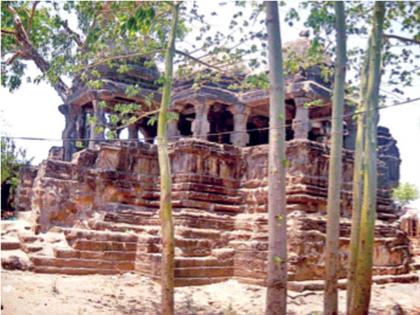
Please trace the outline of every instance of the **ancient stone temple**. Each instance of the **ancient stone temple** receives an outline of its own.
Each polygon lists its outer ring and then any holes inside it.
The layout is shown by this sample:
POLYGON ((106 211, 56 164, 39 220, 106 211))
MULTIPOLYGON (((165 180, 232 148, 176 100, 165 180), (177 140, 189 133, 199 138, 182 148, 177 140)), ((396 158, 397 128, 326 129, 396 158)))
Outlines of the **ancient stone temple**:
MULTIPOLYGON (((142 94, 130 98, 124 94, 124 80, 140 82, 145 92, 154 91, 154 105, 161 99, 152 83, 159 72, 137 66, 127 78, 104 72, 105 84, 101 90, 79 88, 60 109, 66 116, 66 128, 64 132, 64 155, 57 147, 38 167, 23 172, 19 195, 19 210, 32 210, 34 236, 21 236, 22 245, 30 257, 33 272, 76 274, 102 273, 109 274, 133 270, 157 279, 160 273, 159 176, 156 147, 152 141, 157 132, 143 120, 129 127, 129 139, 107 142, 103 133, 98 134, 93 126, 88 126, 86 116, 92 115, 104 122, 107 111, 97 106, 99 99, 111 104, 118 101, 143 102, 142 94), (47 230, 62 234, 62 241, 54 245, 52 251, 46 251, 38 244, 47 230), (72 143, 78 138, 85 138, 88 133, 93 144, 77 151, 72 143)), ((176 230, 176 285, 191 285, 211 283, 233 278, 246 282, 264 284, 267 254, 267 193, 268 92, 258 89, 241 91, 228 88, 233 77, 224 76, 217 82, 204 82, 197 89, 189 79, 176 81, 171 108, 180 117, 170 123, 169 129, 173 192, 173 207, 176 230)), ((330 84, 322 81, 319 67, 312 67, 287 77, 286 82, 287 191, 289 267, 289 278, 292 287, 299 289, 299 283, 323 278, 326 225, 327 179, 328 168, 331 107, 330 95, 322 86, 329 88, 330 84), (306 106, 311 101, 318 101, 319 106, 306 106)), ((398 184, 400 159, 396 142, 386 128, 380 127, 378 134, 379 143, 377 220, 375 234, 374 275, 392 276, 408 274, 411 257, 407 235, 399 228, 397 211, 390 197, 390 191, 398 184)), ((345 120, 340 238, 340 277, 345 278, 350 232, 353 151, 355 130, 351 107, 347 106, 345 120)))

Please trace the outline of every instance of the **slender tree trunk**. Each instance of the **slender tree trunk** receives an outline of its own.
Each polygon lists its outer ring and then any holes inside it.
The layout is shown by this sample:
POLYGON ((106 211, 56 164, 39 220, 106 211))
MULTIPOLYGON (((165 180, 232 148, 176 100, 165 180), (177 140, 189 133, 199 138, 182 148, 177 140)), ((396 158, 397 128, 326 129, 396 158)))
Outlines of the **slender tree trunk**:
POLYGON ((381 74, 381 58, 383 29, 385 10, 385 2, 375 2, 372 32, 371 49, 369 57, 369 72, 367 94, 367 104, 365 141, 364 145, 365 151, 365 168, 363 174, 363 191, 362 208, 360 222, 360 232, 359 251, 357 259, 357 268, 354 286, 350 303, 349 314, 356 315, 368 314, 371 293, 374 239, 374 233, 376 214, 377 172, 377 133, 378 113, 379 89, 381 74))
POLYGON ((162 98, 158 120, 158 155, 160 174, 160 214, 161 228, 162 248, 161 271, 161 295, 162 315, 169 315, 174 314, 174 228, 172 214, 171 189, 171 175, 167 136, 167 119, 168 108, 171 102, 171 94, 173 78, 173 59, 175 51, 175 42, 179 11, 179 3, 173 4, 171 28, 165 54, 165 68, 162 98))
POLYGON ((285 167, 286 163, 285 144, 285 105, 282 50, 278 8, 277 1, 265 1, 266 13, 266 20, 268 39, 269 72, 270 86, 270 120, 269 143, 268 194, 268 231, 269 235, 267 288, 266 305, 266 314, 286 314, 287 300, 287 230, 286 219, 287 215, 285 193, 285 167))
POLYGON ((365 120, 366 98, 369 67, 370 42, 371 38, 369 38, 368 47, 365 54, 363 67, 361 72, 360 95, 360 101, 357 107, 356 119, 357 123, 357 129, 354 154, 353 177, 352 216, 351 236, 350 245, 350 253, 348 273, 347 294, 347 312, 348 314, 351 299, 354 291, 357 268, 357 261, 360 237, 360 225, 363 185, 364 154, 365 120))
POLYGON ((331 146, 329 164, 328 191, 327 212, 327 231, 325 261, 325 280, 324 303, 324 315, 334 315, 338 314, 338 292, 337 287, 338 273, 339 241, 341 188, 342 180, 342 158, 343 136, 343 124, 342 120, 344 105, 345 82, 346 68, 346 44, 345 23, 344 2, 334 2, 335 9, 336 41, 337 50, 332 107, 332 117, 331 146))

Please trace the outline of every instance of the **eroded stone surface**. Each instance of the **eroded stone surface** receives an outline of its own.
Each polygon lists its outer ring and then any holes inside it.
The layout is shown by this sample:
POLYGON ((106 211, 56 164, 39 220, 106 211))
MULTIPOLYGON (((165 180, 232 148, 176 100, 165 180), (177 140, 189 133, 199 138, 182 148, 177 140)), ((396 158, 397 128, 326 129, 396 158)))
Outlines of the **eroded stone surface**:
MULTIPOLYGON (((87 274, 92 273, 109 274, 134 270, 158 280, 160 270, 159 181, 156 147, 146 143, 122 142, 116 145, 102 144, 98 150, 83 150, 74 155, 71 162, 50 159, 43 162, 33 183, 31 200, 34 229, 38 234, 61 226, 67 243, 65 248, 57 247, 50 253, 29 253, 35 272, 74 274, 87 274)), ((180 140, 169 145, 173 178, 173 206, 176 231, 176 285, 206 284, 236 278, 243 282, 263 284, 266 272, 267 240, 267 145, 244 148, 195 140, 180 140)), ((287 142, 287 194, 289 246, 289 280, 295 281, 323 279, 326 219, 325 214, 327 195, 328 145, 298 139, 287 142)), ((378 164, 379 173, 384 174, 378 190, 378 216, 375 232, 374 275, 399 275, 409 272, 410 255, 408 239, 395 221, 398 217, 390 197, 390 188, 396 184, 391 181, 397 175, 389 171, 389 165, 400 159, 392 150, 392 142, 386 137, 381 141, 389 146, 384 149, 378 164)), ((352 162, 352 152, 345 150, 343 154, 342 217, 340 228, 340 277, 345 277, 350 233, 352 162)))

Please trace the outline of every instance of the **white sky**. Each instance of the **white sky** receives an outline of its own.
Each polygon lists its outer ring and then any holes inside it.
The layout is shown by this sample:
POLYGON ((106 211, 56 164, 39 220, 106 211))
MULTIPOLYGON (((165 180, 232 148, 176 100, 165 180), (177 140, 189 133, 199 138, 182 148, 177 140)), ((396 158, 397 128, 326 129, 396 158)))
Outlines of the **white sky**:
MULTIPOLYGON (((38 137, 60 139, 64 124, 64 117, 59 112, 57 108, 62 102, 52 87, 45 83, 35 85, 24 82, 20 89, 12 94, 2 87, 0 91, 1 127, 1 134, 6 134, 15 137, 38 137)), ((389 128, 391 133, 397 141, 402 160, 401 169, 401 181, 415 184, 420 190, 420 102, 409 104, 381 110, 380 115, 380 124, 389 128)), ((16 140, 17 145, 26 149, 29 157, 34 157, 34 163, 38 163, 46 158, 49 148, 54 145, 61 146, 61 141, 38 141, 16 140)), ((224 13, 208 21, 220 29, 225 29, 235 11, 227 6, 218 8, 216 3, 206 2, 200 2, 202 12, 218 11, 224 13)), ((286 23, 282 23, 282 31, 283 43, 298 38, 298 34, 304 27, 300 24, 290 28, 286 23)), ((405 89, 405 97, 414 98, 420 96, 420 82, 416 81, 413 87, 405 89)), ((349 46, 355 45, 365 47, 365 39, 349 39, 349 46)), ((29 64, 29 72, 35 75, 38 71, 34 65, 29 64)), ((411 204, 420 209, 420 199, 411 204)), ((194 43, 193 34, 188 41, 194 43)), ((387 86, 382 86, 386 90, 387 86)))

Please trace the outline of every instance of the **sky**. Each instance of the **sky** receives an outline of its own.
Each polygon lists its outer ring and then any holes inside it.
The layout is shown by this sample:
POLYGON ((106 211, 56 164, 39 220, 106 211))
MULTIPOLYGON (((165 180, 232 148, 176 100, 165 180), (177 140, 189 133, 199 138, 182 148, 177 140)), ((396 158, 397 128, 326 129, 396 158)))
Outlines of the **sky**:
MULTIPOLYGON (((34 84, 24 82, 18 91, 11 93, 1 86, 0 95, 1 134, 16 137, 36 137, 52 139, 60 139, 64 124, 64 118, 57 108, 62 102, 53 88, 46 83, 34 84)), ((401 166, 401 182, 408 182, 414 184, 420 189, 420 102, 380 110, 380 124, 389 128, 391 133, 396 140, 400 151, 402 161, 401 166)), ((37 164, 47 157, 48 151, 51 146, 61 146, 61 141, 41 141, 15 140, 18 146, 26 149, 28 157, 34 157, 33 163, 37 164)), ((223 18, 219 16, 211 18, 209 14, 209 21, 215 28, 226 32, 227 26, 234 11, 228 4, 223 10, 223 18)), ((282 23, 282 35, 284 43, 298 38, 299 32, 304 29, 301 22, 292 26, 282 23)), ((414 98, 420 96, 420 83, 417 79, 412 88, 405 88, 405 97, 414 98)), ((218 9, 213 2, 200 2, 200 10, 209 13, 218 9)), ((365 38, 351 39, 349 46, 356 46, 365 47, 365 38)), ((28 73, 34 76, 39 72, 33 64, 28 64, 28 73)), ((420 208, 420 199, 411 204, 415 207, 420 208)), ((193 34, 186 40, 194 43, 194 29, 193 34)), ((282 8, 281 15, 286 10, 282 8)), ((69 21, 71 26, 75 21, 69 21)), ((387 86, 382 86, 385 91, 387 86)))

